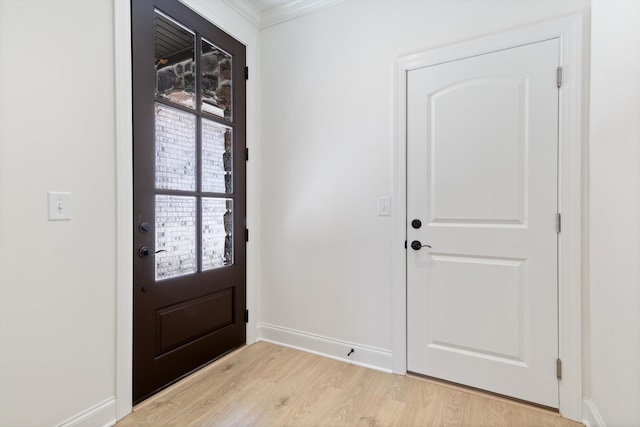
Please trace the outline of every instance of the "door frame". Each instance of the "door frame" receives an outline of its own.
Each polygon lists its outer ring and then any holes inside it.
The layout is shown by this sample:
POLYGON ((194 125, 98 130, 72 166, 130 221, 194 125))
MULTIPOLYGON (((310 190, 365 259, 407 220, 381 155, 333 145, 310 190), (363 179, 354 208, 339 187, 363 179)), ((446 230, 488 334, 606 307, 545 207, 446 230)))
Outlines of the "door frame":
POLYGON ((559 383, 559 410, 563 417, 582 422, 582 324, 581 320, 582 298, 581 286, 582 188, 582 136, 584 131, 582 118, 585 113, 582 102, 584 57, 583 52, 583 31, 586 15, 578 14, 447 46, 400 57, 395 61, 394 168, 392 275, 392 372, 403 375, 407 373, 407 252, 405 248, 407 216, 406 203, 407 178, 406 171, 407 137, 406 132, 407 106, 407 73, 412 70, 546 40, 558 38, 560 42, 560 55, 559 62, 563 68, 563 83, 560 89, 559 123, 558 201, 559 210, 562 215, 562 228, 558 241, 558 260, 559 356, 563 363, 562 379, 559 383))
MULTIPOLYGON (((116 310, 114 322, 115 362, 115 376, 114 393, 116 401, 116 421, 132 412, 133 320, 133 263, 131 255, 133 237, 133 151, 131 33, 131 0, 114 0, 113 5, 115 89, 115 106, 116 192, 116 286, 116 310)), ((246 325, 246 344, 256 342, 256 321, 259 317, 259 289, 260 267, 258 252, 260 240, 258 178, 260 147, 257 143, 259 134, 258 107, 258 78, 250 78, 246 83, 246 128, 247 132, 246 145, 251 151, 251 159, 246 166, 246 199, 247 207, 246 228, 251 229, 251 239, 247 244, 246 309, 250 311, 249 321, 246 325)), ((235 13, 223 3, 205 4, 197 0, 179 0, 183 3, 246 46, 246 62, 253 76, 259 75, 258 47, 259 30, 250 24, 234 18, 235 13)))

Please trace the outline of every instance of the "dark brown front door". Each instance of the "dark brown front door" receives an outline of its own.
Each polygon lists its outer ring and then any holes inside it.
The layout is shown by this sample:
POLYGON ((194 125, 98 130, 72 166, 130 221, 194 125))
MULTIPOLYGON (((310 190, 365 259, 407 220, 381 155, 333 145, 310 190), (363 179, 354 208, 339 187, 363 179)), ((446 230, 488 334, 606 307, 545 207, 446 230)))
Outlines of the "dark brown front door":
POLYGON ((138 402, 183 376, 245 342, 246 251, 245 246, 245 46, 175 0, 132 0, 132 11, 134 159, 134 232, 132 254, 134 262, 133 400, 138 402))

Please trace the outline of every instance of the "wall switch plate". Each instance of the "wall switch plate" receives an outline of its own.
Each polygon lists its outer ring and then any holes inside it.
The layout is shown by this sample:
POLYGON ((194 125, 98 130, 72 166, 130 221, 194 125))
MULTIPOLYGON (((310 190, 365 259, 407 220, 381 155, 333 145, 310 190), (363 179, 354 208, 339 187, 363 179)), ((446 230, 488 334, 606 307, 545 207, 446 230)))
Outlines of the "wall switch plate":
POLYGON ((67 192, 48 192, 48 217, 49 221, 71 220, 71 193, 67 192))
POLYGON ((390 197, 379 197, 378 200, 378 216, 390 216, 391 214, 391 201, 390 197))

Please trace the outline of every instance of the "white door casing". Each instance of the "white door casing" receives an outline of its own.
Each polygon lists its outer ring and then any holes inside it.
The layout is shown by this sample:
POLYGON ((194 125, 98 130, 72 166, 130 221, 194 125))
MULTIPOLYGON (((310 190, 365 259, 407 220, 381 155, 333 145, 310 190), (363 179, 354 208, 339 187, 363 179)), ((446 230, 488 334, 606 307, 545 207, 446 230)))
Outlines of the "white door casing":
POLYGON ((563 68, 563 83, 560 89, 559 107, 558 208, 562 215, 562 232, 558 235, 559 355, 563 361, 562 378, 559 384, 559 410, 563 417, 582 422, 582 392, 581 291, 581 191, 583 153, 582 149, 583 113, 582 99, 583 79, 582 74, 585 64, 583 56, 583 42, 588 15, 578 14, 523 27, 446 46, 427 50, 397 58, 395 65, 395 109, 393 227, 392 272, 392 330, 393 372, 399 374, 407 373, 407 314, 406 269, 408 252, 405 248, 407 225, 406 189, 407 185, 406 167, 407 155, 406 145, 407 77, 409 71, 447 62, 556 38, 560 44, 560 64, 563 68))
POLYGON ((407 237, 409 242, 416 240, 433 248, 407 249, 408 370, 553 407, 558 407, 558 385, 556 376, 557 344, 557 174, 558 90, 556 78, 559 53, 558 38, 409 71, 407 80, 407 222, 417 219, 423 223, 418 229, 408 224, 407 237))

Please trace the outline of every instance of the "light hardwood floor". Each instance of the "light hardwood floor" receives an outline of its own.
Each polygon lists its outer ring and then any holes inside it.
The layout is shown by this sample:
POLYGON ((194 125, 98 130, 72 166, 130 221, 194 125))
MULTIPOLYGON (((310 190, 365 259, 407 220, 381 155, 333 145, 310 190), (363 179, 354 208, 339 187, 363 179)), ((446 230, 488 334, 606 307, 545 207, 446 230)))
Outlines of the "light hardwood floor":
POLYGON ((562 418, 556 413, 504 399, 425 379, 388 374, 264 342, 259 342, 233 352, 135 407, 133 413, 116 424, 120 427, 135 426, 350 426, 525 426, 574 427, 582 425, 562 418))

